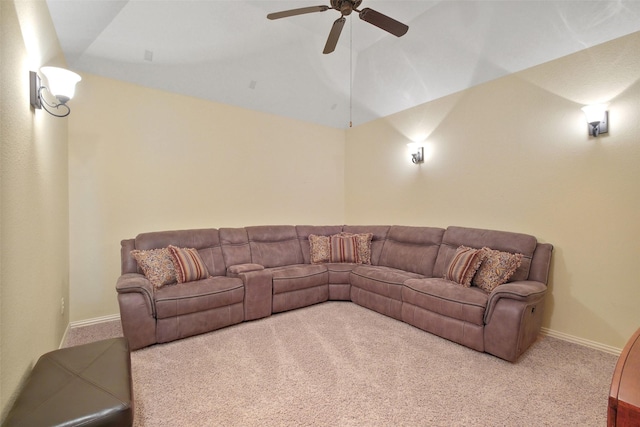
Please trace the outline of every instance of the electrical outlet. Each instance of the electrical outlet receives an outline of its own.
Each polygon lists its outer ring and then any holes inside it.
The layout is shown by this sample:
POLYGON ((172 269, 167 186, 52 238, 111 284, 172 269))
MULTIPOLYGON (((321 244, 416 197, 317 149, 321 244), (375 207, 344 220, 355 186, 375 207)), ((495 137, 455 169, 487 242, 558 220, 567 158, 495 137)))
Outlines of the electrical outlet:
POLYGON ((60 313, 62 315, 64 315, 65 309, 65 301, 64 297, 61 298, 60 313))

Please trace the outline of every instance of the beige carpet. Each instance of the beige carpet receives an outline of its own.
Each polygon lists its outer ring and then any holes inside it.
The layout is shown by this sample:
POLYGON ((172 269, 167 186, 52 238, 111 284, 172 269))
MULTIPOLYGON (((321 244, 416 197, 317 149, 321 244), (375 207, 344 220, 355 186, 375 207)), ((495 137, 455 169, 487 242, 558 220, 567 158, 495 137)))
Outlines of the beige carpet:
MULTIPOLYGON (((136 426, 484 426, 606 426, 607 395, 617 356, 548 337, 541 339, 515 364, 455 344, 348 302, 329 302, 224 329, 200 336, 136 351, 131 354, 134 382, 136 426)), ((110 334, 119 333, 111 327, 110 334)))

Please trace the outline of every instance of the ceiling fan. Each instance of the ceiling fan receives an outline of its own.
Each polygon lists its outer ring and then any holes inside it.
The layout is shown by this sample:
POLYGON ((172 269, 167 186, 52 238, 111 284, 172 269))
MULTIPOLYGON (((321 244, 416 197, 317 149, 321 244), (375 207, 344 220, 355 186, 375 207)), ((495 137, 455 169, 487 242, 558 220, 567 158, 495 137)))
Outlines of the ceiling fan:
POLYGON ((323 51, 324 54, 328 54, 334 51, 346 20, 344 17, 349 15, 354 11, 358 13, 361 19, 382 29, 398 37, 403 36, 408 30, 408 26, 368 7, 358 11, 358 8, 363 0, 330 0, 331 6, 321 5, 294 9, 268 14, 267 18, 272 20, 309 13, 319 12, 323 12, 330 9, 334 9, 340 12, 342 16, 336 20, 333 24, 323 51))

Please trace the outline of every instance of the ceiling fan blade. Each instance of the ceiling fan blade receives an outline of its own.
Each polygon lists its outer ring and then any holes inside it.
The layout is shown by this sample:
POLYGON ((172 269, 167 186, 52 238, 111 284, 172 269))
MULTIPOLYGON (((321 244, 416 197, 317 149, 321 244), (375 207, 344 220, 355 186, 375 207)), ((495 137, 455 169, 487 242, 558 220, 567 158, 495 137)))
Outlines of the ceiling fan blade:
POLYGON ((408 30, 410 28, 406 25, 370 8, 365 8, 358 12, 361 19, 374 25, 398 37, 404 36, 408 30))
POLYGON ((310 13, 318 12, 322 12, 331 8, 325 5, 320 6, 314 6, 295 9, 284 11, 267 14, 267 19, 273 20, 293 16, 310 13))
POLYGON ((341 32, 346 20, 344 16, 341 17, 334 22, 326 43, 325 47, 322 54, 328 54, 334 51, 341 33, 341 32))

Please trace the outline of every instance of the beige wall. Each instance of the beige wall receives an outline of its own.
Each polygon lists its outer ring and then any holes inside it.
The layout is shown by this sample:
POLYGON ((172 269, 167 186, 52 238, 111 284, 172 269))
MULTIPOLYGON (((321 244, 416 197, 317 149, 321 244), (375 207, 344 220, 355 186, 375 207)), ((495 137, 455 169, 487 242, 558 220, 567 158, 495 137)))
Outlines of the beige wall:
POLYGON ((82 87, 78 88, 69 125, 69 163, 71 274, 71 320, 81 320, 119 313, 115 284, 120 272, 120 240, 148 231, 208 227, 228 227, 262 224, 342 223, 344 219, 344 131, 137 86, 93 75, 83 75, 82 87))
POLYGON ((554 332, 620 349, 640 324, 640 280, 636 267, 640 259, 640 62, 640 32, 582 52, 434 101, 348 131, 346 155, 346 223, 390 223, 439 226, 460 225, 530 233, 555 246, 548 303, 543 326, 554 332), (610 132, 593 139, 587 135, 587 127, 581 106, 599 101, 610 101, 610 132), (412 165, 406 143, 413 139, 425 139, 431 157, 423 165, 412 165))
POLYGON ((278 223, 387 223, 442 226, 459 225, 526 232, 555 245, 550 294, 544 326, 554 332, 605 347, 621 348, 638 324, 638 279, 627 273, 638 259, 639 224, 636 218, 640 205, 638 186, 639 132, 638 33, 580 53, 521 72, 356 128, 346 132, 158 91, 86 74, 70 117, 69 156, 70 168, 71 320, 81 320, 118 313, 114 284, 119 272, 119 241, 145 231, 198 227, 215 227, 278 223), (611 132, 596 139, 588 137, 581 105, 604 100, 611 102, 611 132), (431 157, 424 165, 412 165, 406 143, 425 136, 431 157))
POLYGON ((32 111, 29 102, 29 70, 36 70, 43 65, 65 66, 45 1, 21 1, 1 0, 0 5, 1 24, 0 101, 0 139, 1 143, 0 170, 0 296, 0 419, 4 418, 22 382, 39 356, 58 347, 68 322, 68 314, 60 314, 61 298, 68 300, 68 206, 67 119, 54 118, 42 110, 32 111))

